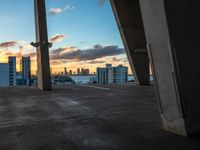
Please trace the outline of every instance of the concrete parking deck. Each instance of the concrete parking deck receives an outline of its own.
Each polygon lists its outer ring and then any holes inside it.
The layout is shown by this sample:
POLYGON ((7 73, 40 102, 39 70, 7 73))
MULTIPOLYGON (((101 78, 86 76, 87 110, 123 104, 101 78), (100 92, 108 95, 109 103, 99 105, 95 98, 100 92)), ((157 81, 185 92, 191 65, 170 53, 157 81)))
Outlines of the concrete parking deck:
POLYGON ((200 140, 182 137, 168 133, 162 130, 155 93, 153 86, 147 87, 143 87, 132 85, 118 85, 116 86, 107 86, 103 88, 99 88, 84 86, 78 86, 56 87, 51 91, 42 91, 32 88, 0 88, 0 150, 200 150, 200 140))

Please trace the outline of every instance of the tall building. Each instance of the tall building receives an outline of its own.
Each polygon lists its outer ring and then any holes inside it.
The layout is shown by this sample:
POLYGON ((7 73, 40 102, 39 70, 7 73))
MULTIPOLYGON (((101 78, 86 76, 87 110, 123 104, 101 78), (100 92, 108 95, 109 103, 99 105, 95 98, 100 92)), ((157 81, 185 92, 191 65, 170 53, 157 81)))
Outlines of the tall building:
POLYGON ((103 84, 109 83, 108 82, 107 69, 106 68, 102 68, 98 67, 96 71, 97 75, 97 82, 103 84))
POLYGON ((11 55, 8 59, 8 63, 0 63, 0 87, 16 86, 16 57, 11 57, 11 55))
MULTIPOLYGON (((52 75, 53 74, 52 70, 52 66, 50 69, 50 74, 52 75)), ((36 72, 37 72, 37 71, 36 70, 36 72)))
POLYGON ((114 78, 113 74, 114 70, 113 72, 114 68, 113 69, 112 64, 106 64, 107 76, 107 83, 113 83, 114 81, 114 79, 113 76, 114 78))
POLYGON ((20 65, 21 63, 21 67, 22 81, 22 85, 25 85, 30 86, 31 84, 31 62, 30 57, 22 57, 21 61, 20 65))
POLYGON ((69 75, 72 75, 72 70, 69 70, 69 75))
POLYGON ((127 83, 128 81, 128 67, 125 67, 121 65, 120 65, 116 67, 114 67, 113 75, 114 81, 114 83, 127 83))
POLYGON ((96 72, 97 74, 97 82, 102 84, 113 83, 114 82, 113 77, 113 68, 111 64, 106 64, 106 66, 107 67, 103 68, 98 67, 96 72))
POLYGON ((8 59, 9 69, 9 85, 12 86, 16 86, 16 57, 12 56, 11 55, 8 59))
POLYGON ((65 66, 64 71, 64 75, 67 75, 68 74, 67 69, 65 66))
POLYGON ((90 71, 91 70, 87 69, 82 68, 81 71, 81 73, 78 73, 83 76, 87 76, 90 75, 90 71))
POLYGON ((97 82, 102 84, 115 83, 127 83, 128 79, 128 67, 123 67, 125 66, 120 65, 116 67, 112 67, 112 65, 110 64, 106 64, 106 66, 107 67, 103 68, 98 67, 96 72, 97 74, 97 82))
POLYGON ((80 69, 78 67, 77 72, 78 77, 80 74, 80 69))
POLYGON ((0 76, 0 87, 8 87, 9 85, 9 67, 8 63, 0 63, 0 73, 1 71, 0 76))

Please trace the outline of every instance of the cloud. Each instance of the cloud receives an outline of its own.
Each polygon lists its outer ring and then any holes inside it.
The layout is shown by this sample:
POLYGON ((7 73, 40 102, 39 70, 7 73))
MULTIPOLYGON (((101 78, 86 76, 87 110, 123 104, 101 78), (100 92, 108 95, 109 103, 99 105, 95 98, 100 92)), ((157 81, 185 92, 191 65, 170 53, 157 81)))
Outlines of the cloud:
POLYGON ((54 16, 59 14, 65 11, 70 11, 75 9, 75 7, 71 5, 67 5, 63 8, 50 8, 49 11, 49 15, 54 16))
POLYGON ((61 42, 66 36, 63 34, 57 34, 55 35, 50 38, 50 42, 61 42))
POLYGON ((64 64, 72 62, 72 61, 63 60, 65 61, 61 60, 50 60, 50 64, 53 65, 57 65, 64 64))
POLYGON ((98 0, 98 4, 101 6, 108 0, 98 0))
POLYGON ((6 41, 8 42, 4 42, 0 43, 0 47, 3 48, 5 48, 12 47, 25 45, 27 43, 24 41, 6 41))
POLYGON ((61 13, 62 11, 62 9, 60 8, 50 8, 49 10, 49 14, 53 16, 61 13))
POLYGON ((64 10, 74 10, 75 7, 70 5, 66 5, 64 8, 64 10))
POLYGON ((111 59, 113 60, 111 61, 115 62, 119 62, 125 60, 123 58, 119 59, 116 57, 115 57, 111 59))
MULTIPOLYGON (((84 50, 78 49, 75 47, 67 47, 56 49, 52 51, 50 51, 50 60, 51 60, 53 64, 63 63, 72 62, 78 62, 85 61, 85 63, 92 64, 98 64, 107 62, 104 60, 96 60, 99 59, 104 58, 110 56, 115 56, 120 55, 125 53, 124 49, 119 47, 115 45, 106 46, 96 45, 91 48, 84 50)), ((29 57, 34 58, 36 57, 36 53, 34 52, 24 55, 27 56, 31 56, 29 57)), ((120 61, 124 59, 118 59, 115 57, 111 60, 116 61, 120 61)))
POLYGON ((124 53, 124 49, 119 47, 115 45, 106 46, 96 45, 92 47, 92 48, 84 50, 78 49, 79 50, 68 51, 64 51, 64 48, 57 49, 52 52, 51 59, 54 60, 64 59, 73 60, 83 61, 94 60, 96 59, 105 57, 110 56, 114 56, 119 55, 124 53))
POLYGON ((9 42, 4 42, 0 43, 0 47, 5 48, 10 47, 14 47, 18 45, 18 41, 7 41, 9 42))
POLYGON ((75 49, 77 48, 72 46, 70 47, 58 48, 58 49, 51 51, 50 55, 63 55, 61 54, 68 52, 77 50, 75 49))
POLYGON ((36 57, 37 53, 36 55, 36 52, 32 52, 24 55, 26 57, 30 56, 32 58, 36 57))
POLYGON ((23 55, 22 51, 18 51, 20 52, 6 52, 2 55, 7 56, 16 56, 17 58, 21 58, 23 55))
POLYGON ((99 64, 106 63, 106 61, 94 60, 87 62, 89 64, 99 64))

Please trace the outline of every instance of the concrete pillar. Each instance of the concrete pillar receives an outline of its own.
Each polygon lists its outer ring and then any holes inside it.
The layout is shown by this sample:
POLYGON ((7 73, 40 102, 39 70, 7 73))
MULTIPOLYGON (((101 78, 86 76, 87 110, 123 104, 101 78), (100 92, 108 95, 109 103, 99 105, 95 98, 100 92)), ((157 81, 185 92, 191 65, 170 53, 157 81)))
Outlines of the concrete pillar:
POLYGON ((36 44, 35 44, 37 48, 37 68, 38 84, 38 88, 44 90, 50 90, 51 88, 51 81, 50 72, 49 53, 49 46, 47 32, 46 14, 45 1, 46 0, 34 0, 35 10, 35 17, 36 35, 36 44))
POLYGON ((148 50, 151 60, 158 89, 161 115, 162 120, 165 130, 182 135, 190 136, 196 135, 200 135, 200 99, 199 95, 200 83, 200 67, 199 69, 200 49, 199 39, 200 33, 200 0, 139 0, 141 8, 145 30, 148 50))
POLYGON ((141 14, 139 3, 139 0, 110 0, 119 29, 125 48, 129 61, 132 70, 137 80, 140 85, 149 85, 150 83, 149 72, 150 74, 149 67, 149 63, 148 54, 146 50, 146 42, 143 24, 141 14))

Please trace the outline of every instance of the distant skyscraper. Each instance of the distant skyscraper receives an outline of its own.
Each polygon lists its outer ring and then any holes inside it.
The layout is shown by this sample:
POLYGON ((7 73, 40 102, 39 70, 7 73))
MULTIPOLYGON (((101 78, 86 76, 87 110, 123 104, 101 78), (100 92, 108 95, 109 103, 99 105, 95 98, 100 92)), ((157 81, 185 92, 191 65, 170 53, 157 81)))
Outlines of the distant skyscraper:
POLYGON ((128 67, 123 67, 125 66, 120 65, 116 67, 112 67, 112 65, 111 64, 107 64, 105 68, 102 68, 98 67, 96 72, 97 74, 97 82, 102 84, 113 83, 127 83, 128 79, 128 67))
POLYGON ((81 75, 85 74, 84 73, 84 69, 82 67, 81 69, 81 75))
POLYGON ((90 73, 90 70, 89 69, 85 69, 85 74, 87 77, 90 73))
POLYGON ((72 70, 69 70, 69 75, 72 75, 72 70))
POLYGON ((22 80, 22 84, 25 85, 30 86, 31 84, 31 62, 30 57, 22 57, 21 62, 21 66, 22 80))
POLYGON ((16 86, 16 57, 11 56, 8 58, 9 70, 9 85, 12 86, 16 86))
POLYGON ((80 69, 78 67, 77 71, 77 75, 80 75, 80 69))
MULTIPOLYGON (((52 75, 53 74, 52 70, 52 66, 50 69, 50 74, 52 75)), ((37 71, 36 70, 36 72, 37 72, 37 71)))
MULTIPOLYGON (((87 76, 88 76, 90 72, 89 69, 86 69, 82 68, 81 71, 80 75, 87 76)), ((77 73, 79 71, 78 69, 77 73)))
POLYGON ((64 75, 65 75, 69 74, 67 72, 67 68, 65 66, 64 71, 64 75))

